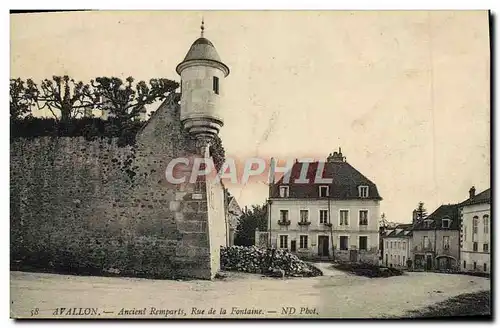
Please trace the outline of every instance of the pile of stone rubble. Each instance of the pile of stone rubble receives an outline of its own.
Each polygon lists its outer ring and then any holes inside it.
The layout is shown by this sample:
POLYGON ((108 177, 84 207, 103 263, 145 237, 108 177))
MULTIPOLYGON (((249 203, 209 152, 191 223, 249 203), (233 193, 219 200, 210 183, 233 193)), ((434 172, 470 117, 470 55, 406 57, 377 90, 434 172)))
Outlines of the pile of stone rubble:
POLYGON ((279 249, 265 249, 254 246, 247 247, 243 246, 233 246, 229 247, 221 247, 221 269, 229 271, 240 271, 252 273, 257 273, 276 276, 280 275, 298 277, 310 277, 322 275, 321 271, 313 266, 301 260, 293 254, 285 250, 279 249))

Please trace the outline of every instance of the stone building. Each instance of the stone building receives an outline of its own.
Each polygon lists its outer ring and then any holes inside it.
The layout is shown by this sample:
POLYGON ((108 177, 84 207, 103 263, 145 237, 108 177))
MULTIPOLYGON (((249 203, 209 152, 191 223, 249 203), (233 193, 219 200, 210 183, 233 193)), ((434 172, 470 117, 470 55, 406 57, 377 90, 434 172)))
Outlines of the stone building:
POLYGON ((98 274, 117 272, 122 275, 162 278, 189 277, 211 279, 220 268, 220 246, 227 244, 227 230, 224 203, 224 187, 214 179, 201 179, 194 183, 173 184, 167 180, 167 168, 174 158, 211 157, 211 146, 223 123, 219 108, 224 88, 223 79, 229 75, 229 69, 221 60, 213 44, 203 36, 203 27, 202 36, 195 41, 176 70, 181 78, 182 94, 171 94, 158 108, 137 135, 133 145, 119 146, 116 139, 87 140, 82 137, 38 137, 33 139, 15 138, 10 142, 11 172, 10 180, 11 234, 11 265, 26 265, 64 272, 86 272, 98 274))
POLYGON ((460 204, 461 227, 460 234, 460 258, 461 262, 460 267, 462 271, 469 271, 490 272, 491 268, 491 224, 490 220, 491 216, 491 190, 490 188, 476 195, 474 186, 469 190, 469 198, 460 204))
POLYGON ((271 245, 278 248, 285 248, 303 258, 314 258, 335 259, 341 261, 362 261, 378 264, 379 234, 379 207, 381 199, 375 184, 349 164, 340 150, 328 156, 326 162, 314 162, 310 163, 296 162, 288 173, 275 183, 273 178, 269 188, 268 211, 269 219, 268 223, 271 245), (299 180, 302 171, 304 171, 307 182, 299 180), (317 180, 318 174, 324 179, 332 179, 327 182, 317 180), (289 181, 284 180, 289 175, 289 181))
POLYGON ((243 213, 235 197, 231 195, 228 195, 227 215, 228 227, 227 232, 228 230, 228 245, 233 247, 234 243, 234 239, 238 224, 243 213))
POLYGON ((413 232, 412 230, 413 224, 400 224, 394 228, 386 231, 382 237, 383 243, 383 265, 391 267, 402 268, 408 268, 408 260, 412 260, 412 242, 413 232))
POLYGON ((422 220, 416 221, 413 227, 413 258, 414 268, 428 270, 454 270, 458 269, 459 253, 459 235, 460 225, 458 211, 458 205, 454 204, 442 205, 431 214, 422 220))

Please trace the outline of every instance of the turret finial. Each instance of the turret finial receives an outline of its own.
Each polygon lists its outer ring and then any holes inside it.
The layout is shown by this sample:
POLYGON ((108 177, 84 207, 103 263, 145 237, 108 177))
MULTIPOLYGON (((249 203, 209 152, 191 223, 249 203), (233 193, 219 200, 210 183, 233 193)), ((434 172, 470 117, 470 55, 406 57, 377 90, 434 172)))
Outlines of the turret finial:
POLYGON ((204 23, 204 19, 202 16, 201 29, 201 36, 203 39, 204 35, 204 28, 205 30, 204 23))

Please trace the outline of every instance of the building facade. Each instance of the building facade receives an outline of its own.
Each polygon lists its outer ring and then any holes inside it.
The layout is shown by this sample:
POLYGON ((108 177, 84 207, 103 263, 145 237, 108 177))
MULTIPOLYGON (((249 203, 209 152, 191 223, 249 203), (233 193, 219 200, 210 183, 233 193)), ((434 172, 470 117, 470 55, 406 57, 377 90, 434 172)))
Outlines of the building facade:
POLYGON ((458 270, 460 253, 459 248, 459 225, 458 205, 442 205, 427 217, 415 223, 413 229, 413 261, 415 269, 434 270, 458 270))
POLYGON ((234 241, 235 235, 240 219, 243 213, 235 197, 231 195, 227 194, 226 203, 227 201, 226 210, 227 225, 228 235, 228 241, 227 246, 234 246, 234 241))
POLYGON ((279 181, 270 183, 268 206, 268 229, 272 247, 288 249, 302 258, 321 258, 341 261, 378 263, 379 235, 380 197, 376 185, 349 164, 338 150, 328 157, 326 162, 296 162, 291 169, 279 181), (322 179, 316 179, 320 174, 322 179))
POLYGON ((461 227, 460 236, 460 254, 461 264, 460 266, 462 271, 476 271, 489 273, 491 269, 490 261, 491 257, 491 225, 490 220, 491 216, 490 212, 491 202, 491 189, 488 189, 476 195, 474 186, 469 191, 470 194, 468 199, 460 204, 461 227))
POLYGON ((413 238, 412 224, 401 224, 391 230, 387 230, 382 238, 383 248, 383 257, 382 264, 388 267, 403 268, 408 268, 413 266, 411 264, 412 260, 412 248, 413 244, 412 242, 413 238), (411 260, 409 264, 408 260, 411 260))

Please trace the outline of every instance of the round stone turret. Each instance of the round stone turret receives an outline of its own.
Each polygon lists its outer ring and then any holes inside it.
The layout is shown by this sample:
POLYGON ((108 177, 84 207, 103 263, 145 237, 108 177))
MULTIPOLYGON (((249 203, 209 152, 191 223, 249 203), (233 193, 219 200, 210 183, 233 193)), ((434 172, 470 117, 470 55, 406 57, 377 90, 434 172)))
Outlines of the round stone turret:
POLYGON ((223 94, 224 90, 222 80, 228 76, 230 71, 227 65, 222 62, 213 44, 207 39, 203 37, 203 33, 204 27, 202 22, 202 35, 193 43, 184 59, 176 68, 177 73, 181 76, 181 120, 185 128, 191 134, 197 138, 206 139, 212 139, 219 131, 223 124, 223 120, 219 112, 220 104, 220 98, 223 94))

